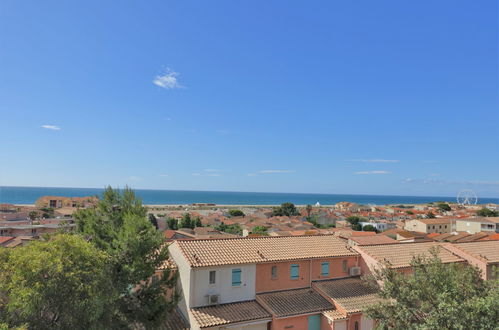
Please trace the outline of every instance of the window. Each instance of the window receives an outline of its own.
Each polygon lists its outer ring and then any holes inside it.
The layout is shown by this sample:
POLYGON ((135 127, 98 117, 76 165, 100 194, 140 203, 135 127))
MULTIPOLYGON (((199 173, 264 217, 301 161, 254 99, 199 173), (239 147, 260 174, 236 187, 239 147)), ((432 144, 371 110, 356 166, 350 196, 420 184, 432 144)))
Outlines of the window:
POLYGON ((216 282, 216 271, 210 271, 209 274, 209 284, 215 284, 216 282))
POLYGON ((273 279, 277 279, 277 265, 276 267, 275 265, 271 267, 271 278, 273 279))
POLYGON ((232 286, 240 286, 241 284, 241 269, 232 269, 232 286))
POLYGON ((299 277, 299 265, 297 264, 292 264, 290 270, 290 278, 293 279, 298 279, 299 277))
POLYGON ((342 270, 343 272, 347 272, 348 270, 347 264, 347 260, 343 260, 342 263, 342 270))
POLYGON ((322 262, 321 267, 321 275, 324 276, 329 276, 329 262, 322 262))
POLYGON ((354 325, 354 329, 357 330, 359 330, 359 324, 357 320, 354 325))

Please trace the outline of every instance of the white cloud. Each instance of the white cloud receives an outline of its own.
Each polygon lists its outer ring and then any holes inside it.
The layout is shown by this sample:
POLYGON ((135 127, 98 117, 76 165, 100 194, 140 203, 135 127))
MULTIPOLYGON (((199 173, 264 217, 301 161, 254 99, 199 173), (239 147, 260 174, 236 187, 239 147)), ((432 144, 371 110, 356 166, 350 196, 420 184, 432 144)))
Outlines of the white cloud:
POLYGON ((294 173, 297 171, 293 170, 282 170, 271 169, 267 170, 262 170, 258 172, 262 174, 266 174, 283 173, 294 173))
POLYGON ((167 177, 170 175, 166 174, 161 174, 158 176, 163 177, 167 177))
POLYGON ((42 125, 41 127, 46 129, 53 130, 59 130, 62 129, 58 126, 52 125, 42 125))
POLYGON ((399 161, 400 160, 384 159, 348 159, 347 161, 357 162, 374 163, 398 163, 399 161))
POLYGON ((379 170, 373 170, 371 171, 363 171, 355 172, 354 174, 359 175, 363 175, 380 174, 387 174, 391 173, 389 171, 379 170))
POLYGON ((220 172, 220 170, 218 169, 204 169, 205 172, 220 172))
POLYGON ((179 84, 177 77, 180 75, 178 73, 171 70, 167 68, 165 74, 156 76, 154 80, 153 81, 154 84, 165 89, 170 89, 179 88, 183 87, 179 84))
POLYGON ((213 173, 209 174, 206 175, 212 177, 217 177, 221 176, 221 174, 213 173))

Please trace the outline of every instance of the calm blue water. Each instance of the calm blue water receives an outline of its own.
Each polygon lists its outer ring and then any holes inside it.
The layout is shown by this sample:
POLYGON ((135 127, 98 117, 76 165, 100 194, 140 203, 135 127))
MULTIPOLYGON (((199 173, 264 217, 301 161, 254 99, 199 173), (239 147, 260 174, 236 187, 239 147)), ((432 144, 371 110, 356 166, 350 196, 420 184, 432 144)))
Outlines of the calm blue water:
MULTIPOLYGON (((285 202, 291 202, 299 205, 320 203, 324 205, 330 205, 342 201, 347 201, 362 204, 397 204, 410 203, 414 204, 441 201, 455 201, 455 197, 446 197, 430 196, 426 197, 404 196, 362 195, 324 194, 280 193, 229 192, 201 191, 146 190, 136 189, 135 191, 145 204, 177 204, 204 203, 254 205, 276 205, 285 202)), ((0 203, 27 204, 32 204, 40 197, 46 195, 80 197, 102 194, 103 189, 93 188, 64 188, 42 187, 0 187, 0 203)), ((498 203, 499 199, 495 198, 481 198, 478 203, 498 203)))

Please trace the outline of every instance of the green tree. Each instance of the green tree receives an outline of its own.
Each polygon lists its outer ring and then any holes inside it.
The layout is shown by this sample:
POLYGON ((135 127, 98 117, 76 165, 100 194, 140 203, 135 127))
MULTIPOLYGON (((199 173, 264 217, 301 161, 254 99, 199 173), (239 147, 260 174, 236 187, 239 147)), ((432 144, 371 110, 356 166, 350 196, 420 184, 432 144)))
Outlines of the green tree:
POLYGON ((406 214, 411 215, 415 214, 414 213, 413 211, 409 210, 408 211, 407 209, 406 214))
POLYGON ((264 226, 255 226, 251 232, 251 234, 255 234, 259 235, 268 236, 267 228, 264 226))
POLYGON ((156 216, 155 215, 151 213, 148 217, 149 217, 149 220, 153 226, 157 229, 159 229, 159 228, 156 216))
POLYGON ((189 213, 184 213, 182 219, 179 221, 178 226, 180 228, 194 228, 193 222, 189 213))
POLYGON ((296 216, 300 214, 294 204, 289 202, 287 202, 282 204, 280 205, 282 206, 274 208, 272 212, 272 216, 296 216))
POLYGON ((499 215, 499 211, 489 210, 491 209, 486 208, 482 208, 482 209, 477 211, 476 213, 478 216, 487 217, 498 217, 499 215))
POLYGON ((241 216, 243 217, 245 216, 244 212, 238 209, 232 209, 228 211, 230 216, 233 217, 237 217, 241 216))
POLYGON ((431 219, 436 218, 435 214, 433 212, 429 211, 426 215, 427 218, 431 219))
POLYGON ((362 228, 363 231, 368 231, 377 232, 377 230, 373 225, 367 224, 369 225, 366 225, 363 227, 362 228))
POLYGON ((166 318, 169 311, 176 305, 177 294, 168 295, 175 287, 176 280, 170 269, 166 268, 158 275, 156 270, 163 268, 168 258, 168 252, 162 233, 156 230, 147 217, 147 211, 140 199, 136 198, 134 192, 127 187, 121 192, 108 187, 105 191, 95 208, 80 209, 74 215, 77 226, 76 232, 92 243, 98 248, 109 254, 110 258, 108 263, 111 269, 110 275, 117 298, 109 304, 110 328, 128 328, 132 326, 142 325, 147 328, 155 328, 166 318), (153 282, 149 280, 156 273, 158 280, 153 282))
POLYGON ((40 209, 41 213, 42 211, 42 218, 46 218, 45 219, 49 218, 53 218, 55 216, 55 212, 53 208, 48 207, 45 207, 40 209))
POLYGON ((439 203, 438 202, 437 206, 440 211, 451 211, 451 207, 446 203, 441 203, 443 202, 439 203))
POLYGON ((351 224, 351 228, 356 231, 362 231, 362 225, 359 223, 366 221, 366 219, 362 217, 356 216, 350 216, 346 218, 346 222, 347 221, 351 224))
POLYGON ((201 219, 199 216, 195 218, 194 223, 194 227, 203 227, 201 220, 201 219))
POLYGON ((36 220, 37 219, 39 215, 38 211, 30 211, 28 215, 28 218, 32 221, 36 220))
POLYGON ((313 209, 312 205, 308 204, 306 207, 307 217, 309 217, 310 219, 311 213, 313 209))
POLYGON ((112 287, 113 283, 108 271, 109 255, 76 235, 60 234, 52 237, 47 241, 36 241, 26 246, 19 247, 15 249, 0 249, 0 313, 0 321, 11 327, 20 327, 24 324, 31 329, 98 329, 105 328, 108 306, 115 298, 112 287))
POLYGON ((383 282, 378 295, 385 299, 382 303, 371 306, 367 309, 367 313, 372 319, 377 320, 377 329, 496 329, 499 322, 499 291, 498 281, 485 281, 481 279, 479 270, 469 265, 460 263, 444 264, 438 257, 438 250, 433 250, 430 257, 418 256, 410 262, 415 273, 409 276, 391 268, 389 264, 375 272, 368 280, 372 285, 383 282))
POLYGON ((178 220, 174 218, 170 217, 167 220, 167 224, 169 229, 173 230, 177 230, 178 228, 178 220))

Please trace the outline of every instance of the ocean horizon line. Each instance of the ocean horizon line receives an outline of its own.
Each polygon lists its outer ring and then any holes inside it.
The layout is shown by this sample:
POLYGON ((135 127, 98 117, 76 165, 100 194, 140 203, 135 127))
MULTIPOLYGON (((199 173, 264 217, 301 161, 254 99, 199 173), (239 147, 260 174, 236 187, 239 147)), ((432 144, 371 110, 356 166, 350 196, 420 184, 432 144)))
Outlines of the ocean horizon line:
MULTIPOLYGON (((318 202, 323 205, 332 205, 342 201, 354 202, 360 204, 374 204, 378 205, 397 204, 419 204, 442 201, 449 202, 455 202, 457 197, 447 196, 406 195, 358 194, 324 193, 269 192, 222 191, 198 190, 152 189, 135 188, 131 187, 142 200, 144 204, 159 204, 170 205, 200 203, 211 203, 225 205, 278 205, 284 202, 292 202, 299 205, 314 204, 318 202)), ((61 187, 27 186, 0 186, 0 203, 33 204, 40 196, 52 196, 79 197, 99 195, 107 188, 61 187)), ((495 197, 479 197, 479 204, 497 203, 499 199, 495 197)), ((116 189, 123 189, 123 186, 116 189)))

